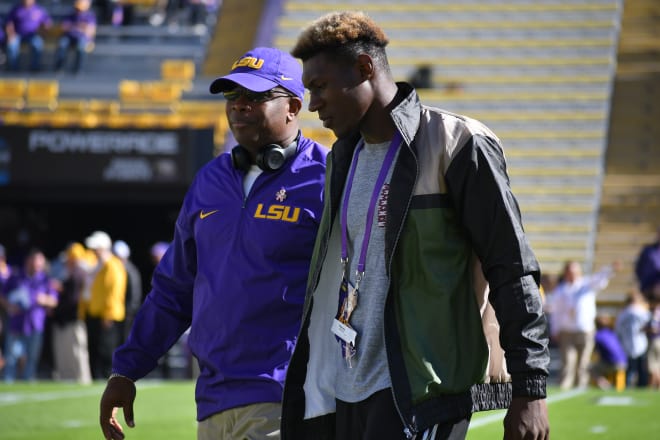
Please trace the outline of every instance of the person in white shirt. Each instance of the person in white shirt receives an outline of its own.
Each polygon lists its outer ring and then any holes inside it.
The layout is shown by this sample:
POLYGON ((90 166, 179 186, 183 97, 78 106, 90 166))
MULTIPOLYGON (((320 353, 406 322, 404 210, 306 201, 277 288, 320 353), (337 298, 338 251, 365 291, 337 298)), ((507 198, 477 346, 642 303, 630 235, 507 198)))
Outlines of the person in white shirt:
POLYGON ((598 292, 606 288, 615 271, 620 268, 620 263, 616 262, 609 266, 605 266, 597 273, 584 276, 580 262, 570 260, 565 263, 561 280, 552 294, 552 315, 553 333, 556 332, 561 358, 560 389, 569 389, 575 386, 582 388, 587 386, 589 382, 589 365, 594 346, 596 308, 596 299, 598 292))
POLYGON ((630 386, 635 385, 640 388, 647 387, 649 379, 649 374, 647 362, 647 356, 649 344, 646 329, 651 319, 651 312, 647 301, 640 291, 633 289, 629 293, 626 303, 626 307, 618 314, 615 326, 615 330, 620 340, 628 358, 628 364, 626 372, 626 386, 630 386))

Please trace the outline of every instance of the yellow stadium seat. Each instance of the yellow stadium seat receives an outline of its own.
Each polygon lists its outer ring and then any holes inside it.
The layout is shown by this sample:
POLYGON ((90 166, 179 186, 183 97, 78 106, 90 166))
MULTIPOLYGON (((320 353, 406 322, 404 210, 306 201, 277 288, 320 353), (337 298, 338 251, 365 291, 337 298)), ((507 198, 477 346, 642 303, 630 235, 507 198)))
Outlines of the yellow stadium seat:
POLYGON ((119 113, 120 109, 120 102, 115 100, 91 99, 88 102, 88 106, 89 112, 100 115, 115 114, 119 113))
POLYGON ((182 127, 186 125, 186 120, 183 115, 176 113, 172 113, 170 114, 160 115, 160 125, 165 128, 176 129, 182 127))
POLYGON ((139 102, 143 102, 145 99, 141 83, 135 80, 121 80, 119 83, 119 98, 122 104, 127 103, 139 102))
POLYGON ((56 127, 75 127, 80 126, 81 117, 81 113, 76 113, 68 111, 64 111, 59 109, 51 113, 49 121, 51 126, 56 127))
POLYGON ((103 125, 103 121, 102 117, 98 114, 89 112, 79 115, 79 119, 78 126, 86 128, 95 128, 100 125, 103 125))
POLYGON ((68 100, 59 100, 57 107, 57 111, 60 112, 70 113, 77 114, 84 113, 88 111, 88 100, 66 99, 68 100))
POLYGON ((120 113, 116 113, 114 114, 109 114, 104 116, 102 121, 100 121, 100 125, 105 125, 111 128, 124 128, 132 126, 134 117, 134 114, 120 113))
POLYGON ((119 95, 121 108, 125 110, 153 111, 158 110, 163 110, 172 111, 181 97, 182 91, 181 86, 177 84, 163 81, 148 81, 144 82, 132 80, 122 80, 119 84, 119 95))
POLYGON ((120 2, 124 5, 128 5, 147 8, 152 8, 156 6, 157 0, 123 0, 120 2))
POLYGON ((50 111, 33 111, 25 114, 25 119, 24 121, 25 125, 32 127, 36 127, 51 126, 53 113, 50 111))
POLYGON ((166 59, 161 64, 161 79, 167 82, 171 82, 179 85, 184 90, 189 92, 192 88, 192 82, 195 76, 195 65, 193 61, 189 60, 171 59, 166 59))
POLYGON ((57 80, 30 80, 27 85, 26 98, 26 107, 29 109, 42 109, 53 110, 58 106, 59 84, 57 80))
POLYGON ((4 112, 0 115, 0 119, 2 122, 2 124, 9 125, 21 125, 25 123, 26 118, 25 116, 26 114, 22 112, 14 110, 15 111, 10 111, 4 112))
POLYGON ((19 110, 24 108, 25 104, 25 95, 27 87, 27 81, 20 79, 0 79, 0 110, 19 110))
POLYGON ((184 99, 176 104, 175 110, 182 114, 209 114, 217 116, 222 116, 225 112, 225 101, 220 99, 214 100, 188 100, 184 99))
POLYGON ((181 98, 182 92, 181 86, 177 84, 164 81, 155 81, 142 84, 145 94, 149 100, 155 104, 164 104, 170 106, 181 98))
POLYGON ((148 129, 153 128, 158 128, 162 125, 161 122, 161 117, 165 115, 163 115, 147 112, 138 112, 132 115, 132 125, 138 128, 148 129))

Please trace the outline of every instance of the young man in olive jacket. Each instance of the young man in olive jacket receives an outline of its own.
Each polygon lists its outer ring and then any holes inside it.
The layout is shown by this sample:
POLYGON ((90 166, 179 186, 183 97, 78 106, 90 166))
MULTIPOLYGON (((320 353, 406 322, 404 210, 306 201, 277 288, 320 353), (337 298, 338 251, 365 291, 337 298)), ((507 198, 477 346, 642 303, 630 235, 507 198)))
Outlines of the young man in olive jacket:
POLYGON ((480 122, 421 104, 412 86, 392 79, 385 51, 388 42, 382 30, 361 12, 329 13, 303 30, 291 53, 303 61, 303 83, 310 93, 309 107, 338 138, 327 160, 324 209, 311 266, 301 330, 287 375, 283 401, 282 439, 463 439, 474 411, 509 407, 504 423, 506 439, 548 439, 549 429, 545 397, 549 363, 547 327, 539 292, 540 267, 524 235, 520 212, 510 188, 502 148, 496 135, 480 122))

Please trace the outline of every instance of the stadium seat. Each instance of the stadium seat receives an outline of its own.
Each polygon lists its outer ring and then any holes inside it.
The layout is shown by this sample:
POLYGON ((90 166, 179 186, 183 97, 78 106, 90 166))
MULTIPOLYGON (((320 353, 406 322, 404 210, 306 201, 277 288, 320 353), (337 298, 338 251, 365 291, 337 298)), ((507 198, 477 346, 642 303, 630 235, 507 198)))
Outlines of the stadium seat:
POLYGON ((24 124, 26 119, 25 116, 26 114, 20 111, 14 110, 10 111, 3 112, 0 116, 0 123, 4 125, 20 125, 24 124))
POLYGON ((53 110, 58 106, 59 84, 57 80, 30 80, 27 85, 26 98, 26 108, 32 110, 53 110))
POLYGON ((91 113, 100 115, 100 116, 119 113, 120 109, 120 102, 115 100, 93 99, 88 100, 88 108, 91 113))
POLYGON ((20 79, 0 79, 0 110, 20 110, 24 108, 25 104, 25 95, 27 87, 27 81, 20 79))
POLYGON ((172 109, 173 104, 180 100, 182 93, 182 88, 180 84, 167 81, 153 81, 149 82, 143 83, 143 89, 148 100, 157 106, 162 105, 169 109, 172 109))
POLYGON ((182 94, 182 90, 180 85, 164 81, 148 81, 122 80, 119 84, 119 93, 120 105, 122 110, 155 111, 173 111, 182 94))
POLYGON ((191 91, 193 84, 193 80, 195 77, 195 64, 193 60, 175 59, 166 59, 161 64, 161 79, 166 82, 170 82, 179 85, 184 91, 191 91))
POLYGON ((136 102, 143 102, 145 99, 144 93, 140 82, 136 80, 123 80, 119 82, 118 89, 119 97, 121 104, 128 104, 136 102))

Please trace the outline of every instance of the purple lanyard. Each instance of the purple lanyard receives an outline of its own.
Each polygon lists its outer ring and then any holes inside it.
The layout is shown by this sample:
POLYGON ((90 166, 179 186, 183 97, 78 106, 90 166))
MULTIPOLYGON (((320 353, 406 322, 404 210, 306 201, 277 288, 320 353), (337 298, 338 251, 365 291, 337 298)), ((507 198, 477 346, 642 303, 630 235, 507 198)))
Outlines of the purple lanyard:
MULTIPOLYGON (((366 223, 365 231, 357 267, 357 282, 359 283, 365 270, 365 265, 368 246, 370 238, 375 208, 383 184, 394 160, 394 158, 402 139, 400 133, 396 131, 385 157, 373 191, 368 209, 366 223)), ((342 238, 341 261, 344 273, 348 262, 347 229, 347 215, 348 203, 351 192, 354 177, 359 155, 364 145, 364 140, 362 139, 357 146, 348 176, 340 220, 342 232, 342 238)))

